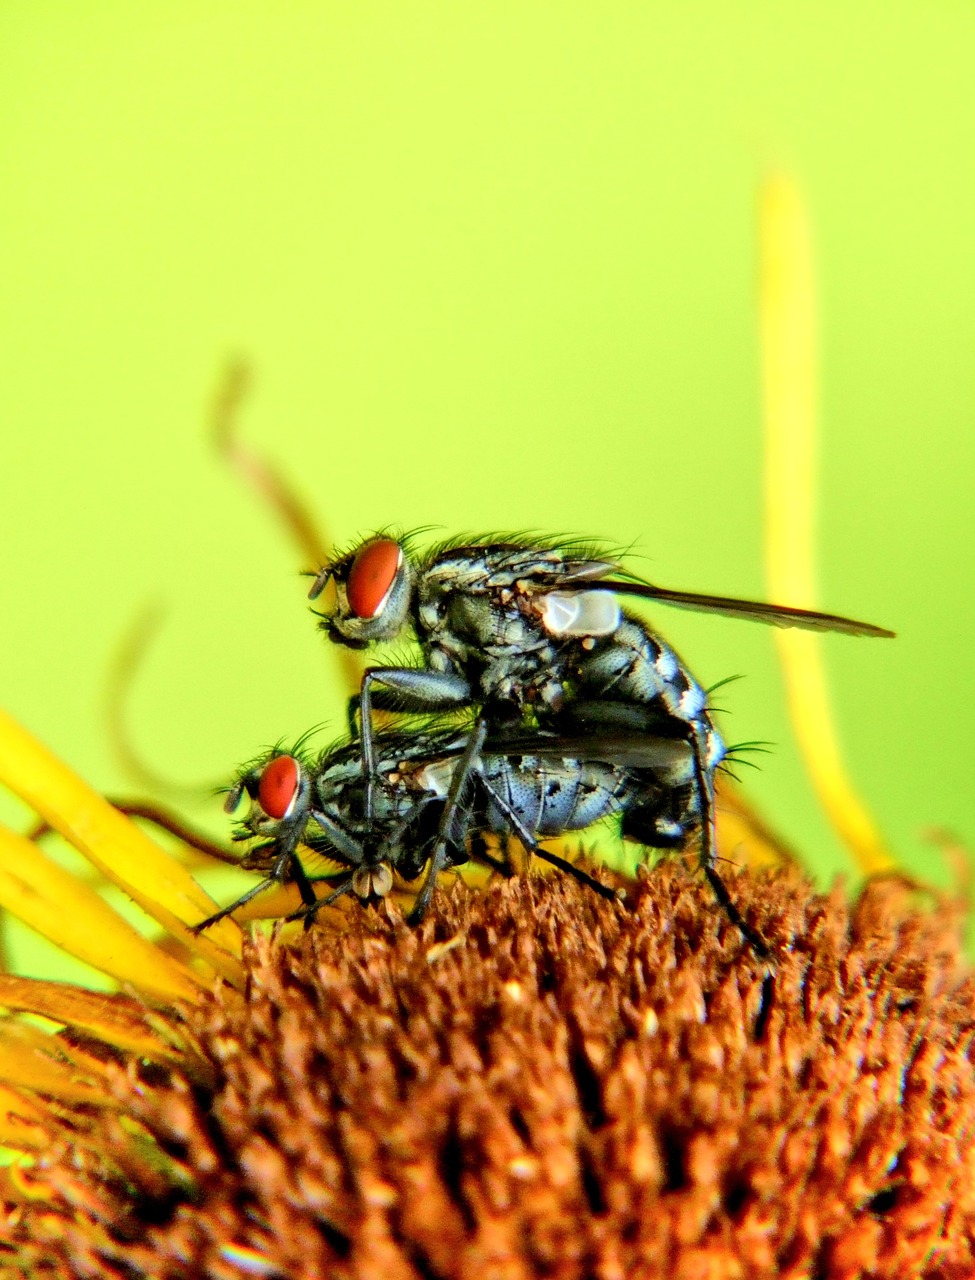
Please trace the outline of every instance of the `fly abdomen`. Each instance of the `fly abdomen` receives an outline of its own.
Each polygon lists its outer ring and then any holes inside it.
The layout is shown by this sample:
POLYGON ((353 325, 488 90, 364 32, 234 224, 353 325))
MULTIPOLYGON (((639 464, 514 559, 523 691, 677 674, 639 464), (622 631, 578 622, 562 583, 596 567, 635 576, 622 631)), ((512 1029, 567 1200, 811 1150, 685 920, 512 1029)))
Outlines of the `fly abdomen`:
MULTIPOLYGON (((535 757, 523 757, 512 759, 496 756, 484 760, 483 774, 490 788, 494 790, 517 816, 527 829, 533 832, 537 831, 543 805, 539 784, 539 773, 540 763, 535 757)), ((495 832, 510 831, 510 821, 493 800, 487 804, 486 820, 490 829, 495 832)))
MULTIPOLYGON (((538 837, 555 835, 587 825, 593 818, 579 819, 582 777, 586 767, 573 760, 559 761, 526 756, 515 760, 498 757, 491 758, 488 782, 501 796, 529 832, 538 837)), ((510 821, 493 802, 487 809, 488 821, 494 831, 510 830, 510 821)))
POLYGON ((571 815, 565 825, 564 830, 580 830, 623 808, 632 799, 632 781, 625 770, 597 762, 587 762, 576 766, 579 770, 579 779, 571 815))
POLYGON ((539 810, 536 821, 535 832, 540 835, 558 834, 563 831, 573 829, 573 820, 580 791, 580 767, 575 761, 539 760, 534 762, 539 798, 539 810))
POLYGON ((671 648, 657 640, 647 628, 631 618, 624 618, 612 637, 595 648, 579 665, 578 677, 581 695, 590 698, 603 698, 646 705, 658 701, 669 714, 691 723, 706 709, 706 695, 671 648))
MULTIPOLYGON (((497 792, 529 832, 538 837, 555 836, 581 829, 622 808, 631 798, 631 782, 626 773, 608 764, 570 760, 559 761, 534 757, 522 757, 516 760, 494 755, 485 761, 484 777, 490 789, 497 792)), ((498 832, 510 830, 510 821, 495 803, 489 800, 486 809, 486 821, 491 830, 498 832)))

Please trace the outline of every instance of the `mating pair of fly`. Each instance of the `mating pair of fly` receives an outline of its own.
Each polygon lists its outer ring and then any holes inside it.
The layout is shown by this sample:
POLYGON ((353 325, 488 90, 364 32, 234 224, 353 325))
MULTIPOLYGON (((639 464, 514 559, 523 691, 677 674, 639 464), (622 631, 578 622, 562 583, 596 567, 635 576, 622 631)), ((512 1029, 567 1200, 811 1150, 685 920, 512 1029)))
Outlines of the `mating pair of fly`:
POLYGON ((411 539, 376 535, 321 568, 309 594, 315 600, 331 580, 336 602, 320 623, 332 641, 356 649, 399 638, 411 629, 422 653, 422 666, 370 666, 350 707, 352 740, 311 761, 301 743, 290 753, 275 749, 241 771, 225 805, 232 812, 247 793, 252 807, 233 838, 257 841, 241 864, 266 876, 241 898, 194 927, 202 931, 275 883, 295 882, 304 906, 294 915, 309 926, 318 910, 350 892, 367 902, 389 894, 396 872, 408 882, 423 877, 409 920, 423 918, 443 869, 473 860, 508 871, 508 864, 489 850, 485 835, 515 836, 528 851, 579 879, 607 899, 619 893, 540 845, 540 839, 577 831, 610 814, 621 814, 621 835, 658 850, 698 846, 702 870, 725 912, 758 954, 769 954, 762 937, 742 918, 715 866, 715 771, 728 755, 709 715, 707 695, 672 649, 641 620, 620 607, 619 595, 782 625, 876 637, 893 634, 871 624, 800 608, 663 589, 632 576, 604 554, 576 540, 510 538, 503 541, 447 542, 420 556, 411 539), (373 710, 427 715, 393 730, 375 728, 373 710), (322 855, 341 870, 312 878, 302 862, 303 850, 322 855), (320 881, 329 891, 320 898, 313 887, 320 881))

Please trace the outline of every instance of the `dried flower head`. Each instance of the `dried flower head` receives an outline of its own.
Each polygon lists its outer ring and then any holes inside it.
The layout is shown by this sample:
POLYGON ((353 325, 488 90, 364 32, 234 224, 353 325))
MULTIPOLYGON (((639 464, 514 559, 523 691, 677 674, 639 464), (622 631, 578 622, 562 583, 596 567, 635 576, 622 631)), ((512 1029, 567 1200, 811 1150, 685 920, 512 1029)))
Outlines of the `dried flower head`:
POLYGON ((856 905, 814 893, 794 870, 736 877, 737 900, 777 949, 772 967, 757 962, 695 876, 673 864, 641 878, 630 910, 604 902, 565 878, 520 879, 479 892, 457 883, 418 932, 396 913, 351 912, 345 932, 319 928, 292 947, 258 937, 244 947, 244 990, 222 982, 162 1015, 121 996, 82 999, 47 1011, 66 1026, 58 1036, 5 1029, 7 1136, 15 1135, 32 1158, 3 1177, 3 1257, 14 1274, 80 1277, 507 1277, 970 1276, 975 1268, 975 988, 962 963, 951 913, 917 914, 896 882, 870 885, 856 905), (31 1071, 12 1081, 8 1063, 19 1052, 31 1071))

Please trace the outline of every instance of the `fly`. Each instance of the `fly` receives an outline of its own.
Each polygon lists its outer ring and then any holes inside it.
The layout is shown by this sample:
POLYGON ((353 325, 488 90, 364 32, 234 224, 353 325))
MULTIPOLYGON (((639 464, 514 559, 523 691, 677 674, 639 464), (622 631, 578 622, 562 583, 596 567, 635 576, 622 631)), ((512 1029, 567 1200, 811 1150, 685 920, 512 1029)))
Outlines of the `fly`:
MULTIPOLYGON (((622 706, 650 719, 656 733, 685 741, 685 757, 673 765, 665 782, 674 793, 694 792, 702 863, 709 876, 714 866, 714 772, 727 752, 710 717, 706 693, 674 650, 642 620, 620 607, 619 595, 774 624, 857 635, 890 637, 893 633, 871 624, 814 610, 661 588, 627 573, 613 560, 577 541, 511 539, 497 542, 445 543, 423 556, 414 555, 409 540, 377 536, 321 568, 309 593, 314 600, 331 580, 337 593, 334 610, 322 616, 322 627, 334 642, 359 649, 413 632, 421 649, 423 666, 368 667, 349 713, 359 712, 367 815, 371 809, 376 770, 372 708, 440 713, 474 706, 487 733, 515 723, 595 742, 619 725, 622 706)), ((423 913, 439 869, 435 856, 416 908, 423 913)), ((681 845, 687 836, 686 824, 675 821, 669 833, 670 845, 681 845)), ((582 759, 605 748, 580 746, 582 759)))
MULTIPOLYGON (((507 872, 508 866, 488 852, 482 837, 488 833, 516 836, 530 853, 561 869, 606 898, 619 899, 619 892, 542 846, 539 840, 578 831, 610 815, 619 814, 622 837, 659 845, 658 831, 679 822, 691 829, 701 821, 691 792, 681 793, 666 783, 667 770, 689 750, 685 741, 655 734, 653 722, 635 726, 629 717, 598 735, 581 739, 587 751, 620 757, 615 763, 571 756, 578 742, 543 730, 513 728, 486 739, 482 720, 474 730, 428 728, 415 733, 386 731, 376 734, 372 813, 367 821, 361 744, 349 743, 331 749, 316 761, 276 750, 242 771, 228 795, 227 808, 232 812, 246 793, 252 805, 233 838, 258 840, 241 864, 264 874, 264 878, 238 900, 193 927, 197 933, 241 907, 269 886, 294 880, 305 905, 295 914, 309 925, 319 909, 350 893, 366 900, 387 896, 397 873, 409 882, 433 866, 433 886, 440 870, 474 860, 507 872), (303 863, 310 853, 337 865, 337 872, 311 876, 303 863), (318 899, 312 884, 320 879, 330 883, 328 896, 318 899)), ((714 867, 704 868, 730 918, 760 955, 768 954, 764 942, 739 914, 714 867)))

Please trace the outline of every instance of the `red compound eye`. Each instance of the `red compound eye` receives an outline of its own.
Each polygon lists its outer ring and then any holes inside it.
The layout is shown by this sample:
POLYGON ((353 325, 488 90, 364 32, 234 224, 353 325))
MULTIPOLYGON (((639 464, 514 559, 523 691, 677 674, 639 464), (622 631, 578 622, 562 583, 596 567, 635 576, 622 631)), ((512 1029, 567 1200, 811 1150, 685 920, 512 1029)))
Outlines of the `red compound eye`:
POLYGON ((259 782, 258 797, 261 806, 268 816, 277 819, 283 819, 288 817, 297 795, 299 784, 299 766, 293 758, 285 755, 274 759, 264 768, 259 782))
POLYGON ((382 605, 394 582, 402 561, 402 552, 398 543, 388 540, 379 540, 369 544, 358 554, 349 573, 346 588, 349 606, 356 616, 363 619, 374 618, 380 611, 382 605))

